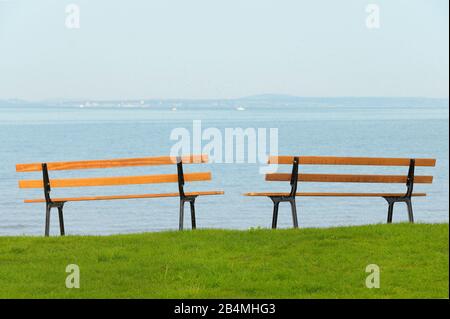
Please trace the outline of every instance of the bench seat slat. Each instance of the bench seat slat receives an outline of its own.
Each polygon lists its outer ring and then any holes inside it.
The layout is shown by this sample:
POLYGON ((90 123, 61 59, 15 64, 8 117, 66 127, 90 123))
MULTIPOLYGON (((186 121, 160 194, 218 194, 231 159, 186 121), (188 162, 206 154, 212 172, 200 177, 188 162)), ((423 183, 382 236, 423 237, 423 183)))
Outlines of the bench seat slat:
MULTIPOLYGON (((166 156, 161 156, 157 157, 129 158, 106 160, 88 160, 64 162, 51 162, 47 163, 47 168, 49 171, 54 170, 70 170, 95 169, 125 167, 148 166, 165 165, 176 164, 176 157, 166 156)), ((184 164, 203 163, 208 163, 208 155, 200 154, 202 155, 190 155, 182 156, 182 161, 184 164)), ((16 164, 16 172, 29 172, 42 171, 42 163, 33 163, 29 164, 16 164)))
MULTIPOLYGON (((410 166, 410 158, 387 158, 365 157, 347 157, 325 156, 299 156, 299 164, 308 165, 363 165, 372 166, 370 165, 379 166, 410 166)), ((269 156, 269 164, 288 164, 292 165, 295 156, 269 156)), ((415 161, 415 166, 423 166, 434 167, 436 164, 436 159, 428 158, 417 158, 415 161)))
MULTIPOLYGON (((367 175, 345 174, 307 174, 303 173, 298 175, 298 182, 333 182, 366 183, 407 183, 407 176, 399 175, 367 175)), ((291 173, 273 173, 271 174, 266 174, 266 181, 291 181, 291 173)), ((432 183, 433 179, 433 176, 414 176, 414 183, 432 183)))
MULTIPOLYGON (((83 201, 106 200, 129 199, 157 198, 170 197, 179 197, 179 193, 163 193, 161 194, 145 194, 123 195, 97 196, 82 197, 66 198, 53 198, 52 201, 55 202, 70 202, 83 201)), ((184 194, 187 196, 197 196, 218 195, 222 195, 225 193, 222 191, 202 191, 200 192, 189 192, 184 194)), ((46 203, 45 199, 29 199, 23 201, 26 203, 46 203)))
MULTIPOLYGON (((103 177, 81 178, 53 179, 50 180, 50 185, 52 188, 67 187, 102 186, 133 185, 146 184, 178 182, 178 174, 164 174, 162 175, 129 176, 113 177, 103 177)), ((184 180, 188 182, 195 181, 207 181, 211 180, 211 172, 197 172, 195 173, 188 173, 184 174, 184 180)), ((19 180, 19 188, 43 188, 43 180, 19 180)))
MULTIPOLYGON (((303 197, 401 197, 405 196, 405 193, 315 193, 301 192, 296 194, 296 196, 303 197)), ((264 192, 258 193, 253 192, 244 194, 246 196, 289 196, 289 193, 264 192)), ((413 193, 412 196, 417 197, 426 196, 426 193, 413 193)))

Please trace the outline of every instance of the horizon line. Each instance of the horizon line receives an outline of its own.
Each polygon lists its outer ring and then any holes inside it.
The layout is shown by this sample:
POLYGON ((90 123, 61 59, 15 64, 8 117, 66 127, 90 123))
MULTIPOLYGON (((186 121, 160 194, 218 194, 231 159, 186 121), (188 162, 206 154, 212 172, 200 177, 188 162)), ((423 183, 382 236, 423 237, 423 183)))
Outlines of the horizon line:
POLYGON ((384 99, 388 98, 395 99, 430 99, 449 100, 449 96, 444 97, 430 96, 369 96, 371 95, 363 96, 351 96, 347 95, 333 96, 303 96, 287 94, 281 94, 263 93, 261 94, 249 95, 237 97, 209 98, 206 97, 202 98, 197 98, 193 97, 189 98, 177 97, 158 97, 136 98, 87 98, 83 97, 77 98, 61 98, 56 97, 36 99, 31 99, 18 97, 8 98, 0 98, 0 101, 14 101, 14 100, 33 103, 55 101, 90 101, 133 101, 162 100, 171 101, 169 100, 202 101, 233 100, 249 99, 254 98, 278 98, 321 99, 358 98, 377 98, 384 99))

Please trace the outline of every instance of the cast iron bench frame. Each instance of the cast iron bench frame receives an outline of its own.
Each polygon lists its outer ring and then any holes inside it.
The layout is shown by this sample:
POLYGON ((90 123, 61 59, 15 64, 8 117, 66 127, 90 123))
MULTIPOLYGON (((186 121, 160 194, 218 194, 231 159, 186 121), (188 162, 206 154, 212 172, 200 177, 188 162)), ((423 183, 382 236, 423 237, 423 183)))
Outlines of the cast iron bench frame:
MULTIPOLYGON (((46 203, 45 226, 45 236, 49 236, 50 230, 50 222, 51 210, 55 207, 58 211, 60 232, 61 236, 65 235, 64 219, 63 212, 65 203, 75 201, 110 200, 167 197, 179 197, 180 201, 179 218, 179 230, 183 230, 184 226, 184 207, 186 202, 190 203, 191 221, 192 229, 196 229, 195 202, 198 196, 209 195, 223 195, 224 191, 190 192, 186 193, 184 188, 185 184, 185 176, 192 177, 190 181, 202 181, 211 180, 211 172, 194 173, 184 174, 183 169, 183 160, 191 164, 208 163, 208 155, 189 155, 175 158, 167 156, 158 157, 87 161, 43 163, 21 164, 16 165, 16 172, 25 172, 42 171, 42 182, 38 180, 19 180, 19 188, 43 188, 45 199, 38 199, 24 200, 25 203, 46 203), (123 195, 66 198, 60 198, 52 199, 51 195, 52 185, 52 181, 49 176, 49 165, 55 170, 96 169, 119 167, 164 165, 168 165, 176 163, 177 172, 175 181, 170 174, 142 176, 128 176, 129 180, 144 177, 150 178, 154 181, 131 183, 123 180, 128 177, 107 177, 104 179, 113 179, 117 178, 122 179, 123 183, 113 184, 104 184, 100 183, 95 185, 66 186, 70 187, 97 186, 108 186, 155 183, 177 182, 178 186, 178 193, 123 195), (155 181, 159 178, 163 178, 165 181, 155 181)), ((67 179, 65 180, 59 180, 61 184, 75 183, 77 179, 67 179)), ((96 178, 85 178, 82 183, 87 184, 96 178)))
MULTIPOLYGON (((425 166, 434 167, 436 163, 435 159, 380 158, 354 157, 306 156, 304 157, 296 156, 272 156, 269 160, 269 164, 287 164, 291 157, 292 169, 290 176, 290 180, 291 191, 288 193, 246 193, 245 196, 264 196, 268 197, 272 200, 273 204, 272 228, 277 229, 279 205, 282 202, 290 202, 293 224, 293 228, 298 228, 298 217, 296 203, 296 197, 300 196, 309 197, 307 196, 330 197, 336 196, 341 197, 382 197, 387 201, 388 205, 387 223, 392 223, 394 204, 398 202, 405 202, 407 206, 409 223, 414 223, 413 209, 412 204, 412 197, 419 196, 426 196, 426 193, 413 193, 414 185, 415 181, 421 183, 432 183, 433 176, 415 176, 415 166, 425 166), (302 164, 323 165, 366 165, 389 166, 409 166, 408 173, 406 177, 406 192, 401 194, 387 193, 298 193, 297 188, 299 181, 299 165, 302 159, 302 164)), ((365 182, 363 181, 357 181, 359 177, 367 182, 386 183, 397 183, 401 176, 391 175, 356 175, 316 174, 325 177, 323 181, 327 181, 325 176, 336 176, 335 181, 330 178, 329 182, 347 182, 345 177, 350 177, 348 182, 365 182)), ((282 181, 286 179, 284 174, 274 174, 266 174, 266 181, 282 181)), ((321 181, 319 177, 315 178, 311 175, 310 180, 306 177, 305 181, 310 182, 321 181)))

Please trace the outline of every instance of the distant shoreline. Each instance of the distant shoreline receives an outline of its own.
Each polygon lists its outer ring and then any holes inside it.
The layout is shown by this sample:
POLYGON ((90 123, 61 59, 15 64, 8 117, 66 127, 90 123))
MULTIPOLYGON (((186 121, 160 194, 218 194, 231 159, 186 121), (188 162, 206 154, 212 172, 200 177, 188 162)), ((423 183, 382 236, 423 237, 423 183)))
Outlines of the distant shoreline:
POLYGON ((419 97, 301 97, 286 95, 270 95, 258 95, 239 98, 219 99, 125 99, 121 100, 101 99, 53 99, 38 101, 32 101, 20 99, 0 99, 0 107, 56 107, 79 108, 147 108, 168 107, 175 108, 180 106, 215 107, 238 107, 242 105, 258 106, 259 105, 269 104, 273 107, 282 106, 306 106, 310 104, 313 106, 320 106, 321 103, 326 104, 336 104, 336 106, 366 106, 371 107, 388 105, 391 106, 414 107, 430 105, 434 107, 449 107, 449 98, 419 97))

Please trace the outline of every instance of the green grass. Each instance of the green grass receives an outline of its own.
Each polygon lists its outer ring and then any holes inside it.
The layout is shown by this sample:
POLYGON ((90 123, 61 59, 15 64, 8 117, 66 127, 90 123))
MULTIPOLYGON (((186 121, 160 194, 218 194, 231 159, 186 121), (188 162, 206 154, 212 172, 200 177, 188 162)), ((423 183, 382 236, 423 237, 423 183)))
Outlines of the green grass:
POLYGON ((449 298, 449 224, 393 224, 323 229, 227 231, 221 230, 206 230, 109 236, 75 236, 46 238, 36 237, 0 237, 0 298, 253 298, 449 298), (381 286, 378 290, 365 288, 365 267, 369 264, 377 264, 381 270, 381 286), (81 289, 69 289, 65 288, 66 265, 73 263, 80 266, 81 289))

